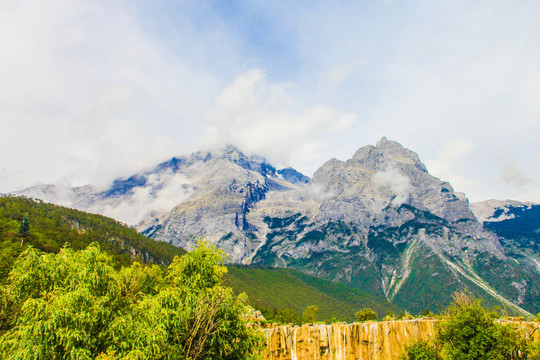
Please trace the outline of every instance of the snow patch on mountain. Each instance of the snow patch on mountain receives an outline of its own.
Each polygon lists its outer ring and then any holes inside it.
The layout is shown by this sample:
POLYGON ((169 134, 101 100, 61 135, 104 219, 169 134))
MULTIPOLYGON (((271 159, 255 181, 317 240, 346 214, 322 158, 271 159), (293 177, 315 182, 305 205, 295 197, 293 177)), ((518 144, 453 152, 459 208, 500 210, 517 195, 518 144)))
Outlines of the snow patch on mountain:
POLYGON ((516 207, 529 209, 536 203, 530 202, 524 202, 512 200, 496 200, 492 199, 485 201, 472 203, 470 207, 479 222, 483 223, 487 221, 490 222, 498 222, 514 218, 516 216, 509 211, 512 207, 516 207))

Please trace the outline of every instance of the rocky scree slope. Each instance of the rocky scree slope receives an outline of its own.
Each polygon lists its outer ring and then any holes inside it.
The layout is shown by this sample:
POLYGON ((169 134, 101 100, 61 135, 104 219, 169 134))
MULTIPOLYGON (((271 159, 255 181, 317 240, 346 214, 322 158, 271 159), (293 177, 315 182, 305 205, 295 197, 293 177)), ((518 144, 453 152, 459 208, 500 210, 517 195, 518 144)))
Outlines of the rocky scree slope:
MULTIPOLYGON (((316 172, 311 180, 292 169, 277 170, 262 159, 246 156, 232 146, 219 153, 198 153, 170 160, 146 172, 116 181, 109 190, 98 192, 90 187, 69 190, 69 200, 75 206, 90 211, 134 214, 139 230, 150 237, 189 249, 196 243, 198 237, 204 236, 227 253, 231 262, 294 268, 311 275, 333 281, 338 281, 385 298, 399 306, 413 312, 442 309, 449 304, 452 292, 464 287, 493 304, 501 305, 515 313, 539 312, 540 308, 540 268, 537 264, 538 254, 509 241, 501 241, 497 233, 477 220, 464 194, 455 192, 450 184, 430 175, 416 153, 404 148, 396 142, 383 138, 375 145, 362 147, 347 161, 329 160, 316 172)), ((26 195, 59 192, 54 186, 45 190, 41 188, 26 189, 26 195)))

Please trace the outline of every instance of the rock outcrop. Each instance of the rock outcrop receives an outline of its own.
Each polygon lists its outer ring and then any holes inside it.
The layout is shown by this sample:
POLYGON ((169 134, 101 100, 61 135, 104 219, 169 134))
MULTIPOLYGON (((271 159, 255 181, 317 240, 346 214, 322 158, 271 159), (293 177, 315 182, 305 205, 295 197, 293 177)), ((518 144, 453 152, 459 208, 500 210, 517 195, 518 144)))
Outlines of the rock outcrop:
MULTIPOLYGON (((436 334, 436 319, 413 319, 411 320, 358 323, 349 324, 341 323, 327 325, 320 325, 316 324, 299 326, 282 326, 263 330, 267 341, 266 346, 265 359, 270 360, 344 360, 348 359, 369 360, 391 360, 398 359, 405 349, 405 346, 417 340, 428 340, 436 334)), ((533 334, 536 341, 540 341, 540 330, 537 323, 525 322, 518 324, 533 334)))

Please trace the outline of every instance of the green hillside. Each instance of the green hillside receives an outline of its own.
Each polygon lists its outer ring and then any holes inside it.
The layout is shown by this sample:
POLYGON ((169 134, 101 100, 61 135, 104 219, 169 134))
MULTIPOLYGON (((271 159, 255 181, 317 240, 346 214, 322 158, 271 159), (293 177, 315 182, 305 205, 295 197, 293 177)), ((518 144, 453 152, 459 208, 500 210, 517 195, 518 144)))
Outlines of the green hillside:
MULTIPOLYGON (((113 219, 22 197, 3 195, 0 198, 0 282, 5 279, 16 257, 29 245, 46 252, 57 253, 67 242, 75 250, 84 249, 93 242, 98 242, 102 250, 113 256, 117 267, 127 266, 136 260, 146 263, 151 262, 167 266, 176 255, 183 255, 185 251, 167 243, 155 241, 146 237, 125 225, 113 219), (22 222, 28 223, 28 230, 22 236, 21 227, 22 222)), ((290 309, 299 317, 307 306, 314 305, 319 307, 319 319, 353 321, 355 312, 364 307, 372 307, 382 316, 389 310, 395 313, 401 313, 400 309, 384 300, 364 293, 356 289, 303 274, 295 270, 285 269, 228 266, 229 271, 226 280, 236 293, 245 292, 255 308, 262 309, 264 315, 270 319, 275 318, 275 313, 290 309)))
POLYGON ((6 195, 0 195, 0 280, 5 278, 15 258, 29 245, 46 252, 56 253, 68 242, 74 250, 84 249, 93 242, 99 242, 102 249, 114 257, 118 267, 129 265, 133 260, 138 259, 143 262, 152 262, 168 266, 174 256, 185 254, 184 250, 163 242, 157 242, 142 235, 133 229, 110 218, 26 198, 6 195), (25 235, 21 237, 21 225, 26 217, 28 225, 28 230, 25 235), (21 240, 24 240, 21 248, 21 240))
POLYGON ((346 321, 350 322, 355 320, 354 314, 361 308, 369 307, 374 309, 380 316, 384 316, 389 310, 397 314, 401 313, 401 309, 383 299, 378 298, 342 284, 332 282, 307 275, 291 269, 245 267, 229 266, 229 273, 227 278, 231 287, 237 292, 241 291, 246 293, 254 307, 260 309, 266 317, 275 318, 275 313, 291 308, 299 317, 308 305, 316 305, 319 309, 319 319, 325 321, 346 321))

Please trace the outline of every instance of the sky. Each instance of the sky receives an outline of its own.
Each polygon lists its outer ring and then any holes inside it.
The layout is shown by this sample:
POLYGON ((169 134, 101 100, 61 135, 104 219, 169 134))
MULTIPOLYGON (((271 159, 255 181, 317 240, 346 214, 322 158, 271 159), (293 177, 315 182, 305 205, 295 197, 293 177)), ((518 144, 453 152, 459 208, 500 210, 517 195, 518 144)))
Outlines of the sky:
POLYGON ((533 0, 515 2, 494 0, 409 1, 385 0, 359 1, 170 1, 1 0, 0 13, 0 192, 10 192, 41 183, 107 186, 114 178, 124 177, 178 155, 234 145, 247 154, 263 156, 277 167, 291 166, 309 176, 329 158, 348 159, 362 146, 375 144, 383 135, 418 153, 431 174, 451 183, 455 190, 464 192, 470 200, 505 199, 540 202, 540 154, 538 138, 540 123, 540 2, 533 0))

